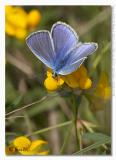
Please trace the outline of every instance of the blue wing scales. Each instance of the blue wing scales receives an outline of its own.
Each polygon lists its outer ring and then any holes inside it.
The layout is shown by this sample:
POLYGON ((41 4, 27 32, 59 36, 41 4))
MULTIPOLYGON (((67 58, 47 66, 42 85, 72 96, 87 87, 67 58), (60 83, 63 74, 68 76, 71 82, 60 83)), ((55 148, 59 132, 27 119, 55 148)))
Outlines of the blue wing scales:
MULTIPOLYGON (((82 44, 71 50, 68 54, 68 60, 66 56, 66 60, 67 59, 64 65, 64 67, 60 68, 59 67, 58 74, 65 75, 69 74, 76 70, 84 61, 87 57, 89 55, 96 51, 97 47, 97 44, 95 43, 86 43, 82 44)), ((64 60, 65 62, 65 59, 64 60)), ((60 63, 59 64, 60 66, 60 63)))
POLYGON ((76 33, 70 26, 65 23, 61 22, 58 22, 54 24, 51 30, 51 34, 53 39, 54 46, 56 55, 54 61, 54 62, 56 66, 59 62, 59 60, 66 56, 66 55, 69 51, 69 49, 70 51, 72 47, 73 49, 75 45, 76 46, 78 42, 78 37, 76 33))
POLYGON ((52 68, 53 60, 54 55, 55 55, 53 43, 50 33, 47 31, 39 31, 37 32, 36 32, 32 34, 26 38, 26 42, 28 46, 37 58, 38 58, 47 66, 51 68, 52 68))

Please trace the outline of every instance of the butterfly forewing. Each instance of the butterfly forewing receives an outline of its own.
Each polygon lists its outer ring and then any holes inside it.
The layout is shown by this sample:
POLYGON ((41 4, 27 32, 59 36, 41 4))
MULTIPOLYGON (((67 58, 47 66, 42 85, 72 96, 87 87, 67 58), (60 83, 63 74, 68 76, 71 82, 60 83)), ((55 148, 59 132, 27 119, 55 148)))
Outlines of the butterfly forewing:
POLYGON ((63 58, 69 51, 72 48, 77 45, 78 41, 78 37, 74 30, 68 25, 64 23, 60 22, 58 22, 54 24, 51 31, 52 36, 55 50, 56 55, 55 59, 56 61, 54 62, 59 63, 59 60, 63 58))
POLYGON ((36 57, 40 59, 44 64, 51 68, 52 68, 53 58, 55 53, 54 52, 54 48, 53 44, 52 39, 49 32, 47 31, 42 31, 40 32, 36 32, 32 34, 28 37, 27 36, 26 42, 29 47, 33 53, 34 53, 36 57))

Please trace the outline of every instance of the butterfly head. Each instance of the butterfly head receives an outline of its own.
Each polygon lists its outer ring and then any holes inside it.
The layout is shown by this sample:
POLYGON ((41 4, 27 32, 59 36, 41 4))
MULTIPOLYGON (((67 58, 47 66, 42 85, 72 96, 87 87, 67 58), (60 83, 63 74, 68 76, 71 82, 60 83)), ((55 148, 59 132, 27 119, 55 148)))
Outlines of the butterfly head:
POLYGON ((59 77, 58 76, 58 75, 54 70, 52 73, 52 77, 55 78, 59 77))

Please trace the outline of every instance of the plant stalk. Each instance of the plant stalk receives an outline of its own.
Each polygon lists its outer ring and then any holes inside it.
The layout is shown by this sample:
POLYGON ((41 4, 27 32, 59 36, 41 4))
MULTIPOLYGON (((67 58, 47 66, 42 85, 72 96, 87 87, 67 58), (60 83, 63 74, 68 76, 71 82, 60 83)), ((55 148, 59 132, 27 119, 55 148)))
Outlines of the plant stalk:
POLYGON ((81 135, 79 129, 77 125, 79 124, 77 122, 78 118, 78 114, 79 106, 78 108, 79 104, 78 103, 78 107, 76 102, 78 101, 77 100, 76 97, 73 93, 73 98, 72 96, 73 102, 73 118, 74 120, 73 121, 75 129, 76 145, 76 149, 79 150, 83 149, 82 148, 82 146, 81 135))

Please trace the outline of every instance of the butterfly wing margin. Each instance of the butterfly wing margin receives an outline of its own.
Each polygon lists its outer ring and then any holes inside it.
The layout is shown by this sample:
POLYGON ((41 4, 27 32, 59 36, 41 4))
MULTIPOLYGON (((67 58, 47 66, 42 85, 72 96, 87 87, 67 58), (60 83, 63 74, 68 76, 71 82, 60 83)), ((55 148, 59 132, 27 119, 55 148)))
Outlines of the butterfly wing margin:
POLYGON ((52 68, 53 59, 55 54, 54 51, 54 47, 52 39, 50 34, 49 31, 43 30, 45 31, 41 31, 35 32, 30 35, 26 38, 26 42, 28 46, 35 56, 41 60, 45 65, 51 68, 52 68))

